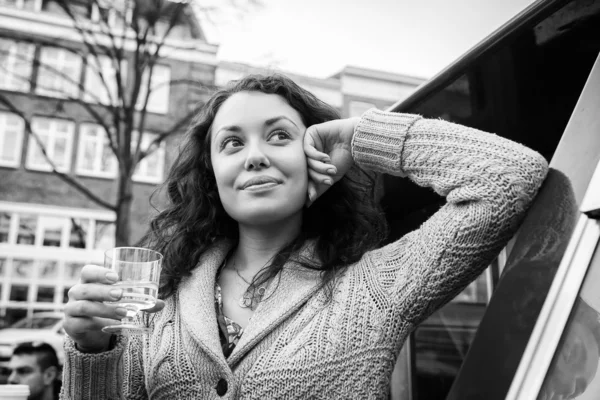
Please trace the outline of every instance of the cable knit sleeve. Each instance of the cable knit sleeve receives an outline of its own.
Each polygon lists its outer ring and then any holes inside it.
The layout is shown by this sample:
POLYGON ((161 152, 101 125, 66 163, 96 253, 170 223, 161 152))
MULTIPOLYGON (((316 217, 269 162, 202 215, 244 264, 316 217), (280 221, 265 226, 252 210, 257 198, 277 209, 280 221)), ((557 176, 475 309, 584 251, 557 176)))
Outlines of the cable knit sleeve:
POLYGON ((365 260, 373 267, 372 272, 397 316, 412 324, 417 324, 453 297, 485 269, 515 232, 544 179, 548 168, 546 160, 535 151, 499 136, 440 120, 424 119, 416 115, 389 113, 373 109, 363 115, 356 128, 352 144, 352 152, 355 162, 367 169, 408 178, 418 185, 429 187, 446 198, 446 204, 419 228, 393 243, 365 255, 365 260))
POLYGON ((115 400, 119 399, 136 400, 148 399, 144 383, 144 376, 142 360, 142 345, 140 336, 118 336, 114 348, 109 351, 95 354, 83 353, 76 349, 74 341, 67 337, 65 341, 65 363, 63 371, 63 381, 60 399, 69 400, 115 400))

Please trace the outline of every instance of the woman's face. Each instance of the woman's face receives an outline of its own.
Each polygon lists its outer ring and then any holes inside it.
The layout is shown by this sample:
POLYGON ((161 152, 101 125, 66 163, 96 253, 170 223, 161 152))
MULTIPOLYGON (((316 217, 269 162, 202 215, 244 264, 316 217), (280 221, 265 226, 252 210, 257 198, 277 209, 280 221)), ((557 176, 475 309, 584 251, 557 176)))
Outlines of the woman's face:
POLYGON ((306 200, 308 179, 306 158, 303 149, 303 136, 306 129, 298 112, 288 104, 285 99, 277 95, 258 92, 241 92, 233 95, 222 104, 216 115, 211 128, 211 160, 221 201, 227 213, 239 223, 250 225, 259 225, 277 223, 301 214, 306 200))

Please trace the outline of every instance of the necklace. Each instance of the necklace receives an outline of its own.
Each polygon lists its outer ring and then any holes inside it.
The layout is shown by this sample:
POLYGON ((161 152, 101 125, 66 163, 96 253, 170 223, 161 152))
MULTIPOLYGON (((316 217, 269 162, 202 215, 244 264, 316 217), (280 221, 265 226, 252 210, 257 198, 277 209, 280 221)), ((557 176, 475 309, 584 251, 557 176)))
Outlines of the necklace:
POLYGON ((242 281, 248 285, 245 291, 238 301, 238 305, 242 308, 248 308, 253 309, 256 303, 262 301, 266 288, 262 286, 255 288, 253 284, 249 282, 242 276, 237 268, 236 263, 234 258, 233 264, 233 268, 236 273, 242 280, 242 281))

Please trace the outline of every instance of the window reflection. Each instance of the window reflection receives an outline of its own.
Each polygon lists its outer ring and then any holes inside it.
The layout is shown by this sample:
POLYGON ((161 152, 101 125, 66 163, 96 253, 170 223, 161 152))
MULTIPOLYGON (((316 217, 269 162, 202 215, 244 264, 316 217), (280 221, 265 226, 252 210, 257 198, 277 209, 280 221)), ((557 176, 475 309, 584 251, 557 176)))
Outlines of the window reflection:
POLYGON ((87 235, 89 228, 89 219, 80 219, 70 218, 70 230, 69 247, 74 248, 86 248, 87 240, 87 235))
POLYGON ((96 224, 95 234, 94 249, 108 249, 114 247, 115 239, 115 226, 113 222, 103 221, 97 221, 96 224))
POLYGON ((82 263, 66 263, 65 268, 65 279, 68 280, 78 280, 80 276, 81 270, 83 266, 82 263))
POLYGON ((40 261, 39 264, 39 276, 41 280, 56 278, 57 276, 57 261, 48 261, 44 260, 46 261, 40 261))
POLYGON ((572 310, 571 315, 563 333, 537 400, 551 400, 557 398, 563 399, 596 400, 600 391, 600 377, 597 371, 600 358, 600 295, 597 288, 600 283, 600 247, 597 247, 579 295, 572 310))
POLYGON ((42 245, 49 247, 61 247, 61 240, 64 223, 64 218, 42 216, 39 218, 39 222, 42 226, 42 245))
POLYGON ((37 216, 28 214, 23 214, 19 216, 19 226, 17 234, 17 244, 33 245, 35 242, 35 236, 37 225, 37 216))
POLYGON ((13 259, 13 277, 27 279, 33 277, 33 260, 29 260, 13 259))
POLYGON ((0 243, 8 243, 9 237, 11 214, 3 212, 0 212, 0 243))

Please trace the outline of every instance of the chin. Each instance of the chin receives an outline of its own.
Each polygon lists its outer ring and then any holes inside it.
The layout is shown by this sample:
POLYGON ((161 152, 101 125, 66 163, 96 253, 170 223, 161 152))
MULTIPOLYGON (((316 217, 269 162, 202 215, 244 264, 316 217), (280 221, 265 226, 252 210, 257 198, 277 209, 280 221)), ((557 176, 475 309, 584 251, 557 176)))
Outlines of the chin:
POLYGON ((238 213, 235 215, 231 215, 233 219, 242 224, 256 226, 277 224, 292 220, 299 215, 301 215, 304 206, 291 208, 291 207, 280 208, 274 207, 257 207, 251 210, 244 210, 244 212, 238 213))

